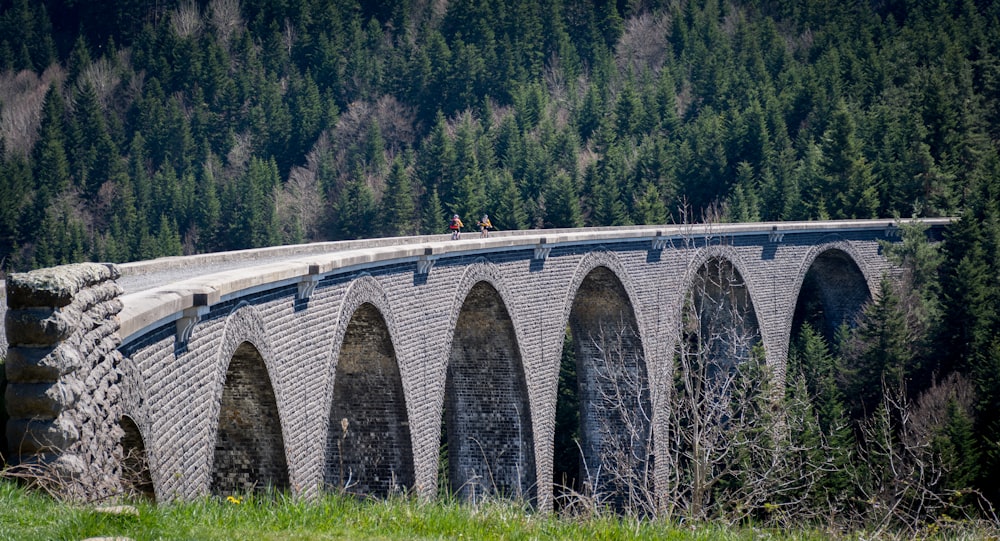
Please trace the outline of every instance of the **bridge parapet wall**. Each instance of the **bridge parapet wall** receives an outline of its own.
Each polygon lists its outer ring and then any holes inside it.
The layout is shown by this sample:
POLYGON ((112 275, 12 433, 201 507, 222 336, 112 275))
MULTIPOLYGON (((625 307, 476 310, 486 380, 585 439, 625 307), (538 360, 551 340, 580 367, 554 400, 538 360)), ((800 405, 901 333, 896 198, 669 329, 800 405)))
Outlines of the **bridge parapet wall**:
POLYGON ((120 274, 114 265, 84 263, 9 275, 6 281, 7 305, 5 320, 7 347, 5 403, 10 418, 5 429, 12 464, 41 476, 41 481, 55 482, 63 495, 75 499, 107 498, 120 490, 120 441, 122 432, 118 423, 121 416, 118 384, 120 359, 117 314, 122 310, 121 289, 114 281, 120 274))

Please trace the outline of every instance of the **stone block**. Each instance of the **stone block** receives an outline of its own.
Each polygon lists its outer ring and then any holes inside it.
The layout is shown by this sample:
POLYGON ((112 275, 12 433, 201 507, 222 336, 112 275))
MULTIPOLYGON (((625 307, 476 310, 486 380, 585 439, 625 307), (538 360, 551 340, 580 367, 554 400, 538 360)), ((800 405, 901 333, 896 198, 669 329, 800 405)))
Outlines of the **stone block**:
POLYGON ((13 419, 27 419, 31 418, 54 419, 63 411, 73 406, 85 390, 80 382, 71 380, 65 380, 57 383, 14 383, 8 384, 5 395, 6 405, 9 416, 13 419))
POLYGON ((12 453, 23 455, 29 455, 58 452, 68 449, 78 440, 78 433, 72 425, 59 420, 12 419, 7 422, 6 434, 12 453))
POLYGON ((60 307, 69 305, 80 290, 91 285, 120 277, 120 272, 114 264, 82 263, 32 271, 25 273, 15 273, 8 276, 6 286, 9 308, 44 307, 60 307))
POLYGON ((77 370, 83 366, 84 359, 75 349, 66 347, 48 347, 40 348, 18 347, 13 346, 8 348, 7 353, 6 367, 8 380, 12 382, 29 383, 54 382, 62 376, 77 370))
POLYGON ((8 342, 12 345, 52 345, 67 339, 78 328, 75 319, 63 311, 59 311, 48 308, 26 308, 8 310, 5 317, 5 329, 8 342))

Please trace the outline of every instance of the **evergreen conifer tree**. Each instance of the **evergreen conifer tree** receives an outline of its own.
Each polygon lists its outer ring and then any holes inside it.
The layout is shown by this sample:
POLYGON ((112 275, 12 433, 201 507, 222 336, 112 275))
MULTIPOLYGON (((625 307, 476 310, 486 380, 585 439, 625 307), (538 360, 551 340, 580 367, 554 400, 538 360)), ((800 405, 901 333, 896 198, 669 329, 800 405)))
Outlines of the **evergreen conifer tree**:
POLYGON ((432 188, 425 198, 421 219, 421 232, 424 234, 437 234, 445 232, 447 219, 436 188, 432 188))
POLYGON ((386 190, 382 200, 383 208, 379 230, 388 236, 400 236, 411 235, 416 232, 415 208, 409 171, 400 156, 393 161, 387 181, 386 190))

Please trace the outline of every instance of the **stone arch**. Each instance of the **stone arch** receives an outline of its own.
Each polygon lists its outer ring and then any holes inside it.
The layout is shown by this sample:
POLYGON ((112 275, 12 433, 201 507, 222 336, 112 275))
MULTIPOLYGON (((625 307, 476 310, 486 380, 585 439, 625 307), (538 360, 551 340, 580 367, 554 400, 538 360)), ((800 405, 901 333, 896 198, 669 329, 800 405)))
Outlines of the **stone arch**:
POLYGON ((217 410, 210 478, 210 492, 217 495, 273 489, 284 490, 291 486, 285 446, 284 424, 280 416, 279 399, 272 384, 274 358, 260 313, 250 305, 242 303, 228 316, 218 352, 222 373, 219 377, 220 385, 215 403, 217 410))
POLYGON ((452 329, 444 392, 443 437, 447 443, 448 488, 461 498, 474 501, 484 496, 512 497, 535 501, 537 494, 534 431, 521 342, 518 335, 517 309, 511 311, 508 300, 513 298, 503 283, 495 266, 481 261, 468 267, 459 287, 452 315, 452 329))
POLYGON ((155 492, 144 438, 136 422, 129 415, 123 415, 119 422, 122 433, 120 444, 122 448, 122 480, 126 491, 155 501, 155 492))
MULTIPOLYGON (((736 251, 727 246, 711 246, 700 250, 690 263, 684 282, 684 296, 679 305, 682 312, 676 320, 681 327, 677 339, 682 340, 686 336, 697 330, 699 335, 718 335, 722 332, 728 335, 705 345, 711 358, 722 367, 733 368, 738 360, 747 358, 754 343, 759 342, 766 352, 773 349, 757 315, 758 294, 752 281, 747 279, 747 266, 736 251), (693 309, 699 320, 698 329, 691 328, 685 329, 685 317, 683 311, 687 309, 693 309)), ((694 325, 689 321, 687 325, 694 325)))
POLYGON ((411 436, 403 387, 395 351, 388 326, 380 310, 373 303, 365 302, 354 310, 345 329, 337 359, 327 431, 325 466, 325 484, 356 493, 383 497, 397 491, 411 489, 414 484, 414 468, 411 436))
POLYGON ((806 256, 797 274, 793 290, 795 303, 794 308, 786 316, 786 323, 789 330, 789 340, 805 320, 812 320, 827 340, 832 340, 837 327, 843 323, 851 323, 878 288, 877 277, 865 264, 865 260, 849 242, 842 240, 833 240, 813 247, 806 256))
POLYGON ((156 488, 161 477, 157 469, 156 441, 145 405, 148 396, 144 378, 131 357, 123 357, 120 363, 120 398, 122 415, 119 424, 124 433, 120 442, 122 449, 122 479, 127 491, 131 485, 132 491, 155 500, 156 488), (145 445, 148 440, 152 445, 145 445))
POLYGON ((632 506, 638 502, 628 501, 628 495, 645 490, 630 491, 638 483, 651 482, 653 469, 651 427, 653 416, 645 346, 628 275, 613 253, 603 251, 587 253, 578 266, 564 308, 564 325, 569 331, 574 362, 561 367, 559 396, 556 405, 557 415, 553 463, 553 481, 557 486, 580 490, 590 489, 605 502, 618 506, 632 506), (580 445, 566 439, 569 431, 580 445), (575 386, 576 404, 572 399, 575 386))
MULTIPOLYGON (((705 280, 708 274, 714 274, 718 283, 719 278, 726 277, 726 287, 731 295, 720 308, 725 309, 735 309, 745 317, 745 323, 749 325, 741 330, 757 334, 767 357, 767 363, 773 363, 779 360, 772 358, 770 353, 776 349, 770 342, 769 335, 762 326, 762 322, 756 308, 760 306, 760 295, 754 282, 748 278, 752 276, 746 271, 750 268, 734 248, 723 245, 715 245, 703 248, 690 260, 684 280, 683 297, 677 305, 680 310, 675 320, 679 326, 676 340, 681 340, 684 334, 684 318, 683 311, 692 293, 700 287, 711 286, 705 280)), ((721 294, 721 290, 717 287, 710 288, 712 293, 721 294)))

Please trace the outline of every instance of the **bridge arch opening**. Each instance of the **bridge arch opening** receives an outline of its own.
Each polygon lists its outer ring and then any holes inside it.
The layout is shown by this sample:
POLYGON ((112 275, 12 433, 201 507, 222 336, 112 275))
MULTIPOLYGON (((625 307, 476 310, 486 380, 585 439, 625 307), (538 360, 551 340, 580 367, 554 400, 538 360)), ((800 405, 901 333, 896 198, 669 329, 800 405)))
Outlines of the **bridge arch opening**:
POLYGON ((557 405, 553 465, 555 506, 560 507, 575 501, 575 493, 585 494, 620 509, 642 510, 649 501, 641 496, 652 494, 652 452, 650 391, 638 327, 631 302, 621 280, 607 267, 596 267, 588 273, 578 288, 571 307, 561 362, 557 405))
POLYGON ((536 472, 532 423, 525 376, 513 322, 497 290, 487 282, 479 282, 472 287, 462 305, 455 328, 447 370, 442 435, 442 461, 448 464, 442 468, 443 482, 452 493, 466 500, 474 502, 484 497, 495 496, 532 501, 536 498, 536 472))
POLYGON ((730 373, 741 363, 754 359, 754 355, 760 356, 758 360, 763 360, 761 332, 747 284, 736 267, 727 259, 716 257, 708 260, 698 270, 687 293, 681 320, 683 340, 680 346, 680 355, 695 359, 699 368, 704 368, 706 377, 713 378, 730 373))
POLYGON ((851 256, 842 250, 834 248, 824 251, 813 261, 803 280, 798 296, 792 324, 792 338, 797 337, 804 324, 808 323, 828 341, 832 345, 838 328, 844 324, 851 326, 863 307, 871 299, 871 293, 866 279, 860 268, 851 256))
POLYGON ((767 427, 765 414, 771 395, 760 329, 749 290, 741 274, 730 260, 714 256, 700 266, 686 293, 680 319, 680 338, 674 351, 672 376, 667 397, 667 437, 661 454, 669 464, 664 470, 665 499, 682 507, 689 516, 701 516, 716 502, 742 497, 738 490, 739 483, 756 483, 757 479, 731 484, 742 472, 752 471, 747 466, 748 457, 767 456, 773 436, 767 427))
POLYGON ((220 408, 215 446, 211 488, 212 494, 221 495, 289 488, 289 477, 283 438, 275 396, 263 358, 257 348, 249 342, 243 342, 234 351, 227 370, 220 408))
POLYGON ((333 400, 330 411, 325 470, 326 485, 346 492, 382 497, 412 488, 414 481, 413 454, 406 405, 398 363, 387 325, 382 315, 374 305, 364 302, 353 314, 346 330, 338 358, 334 381, 333 400))
POLYGON ((122 459, 121 463, 123 484, 128 492, 150 500, 155 500, 155 492, 147 456, 144 440, 138 427, 134 420, 128 416, 122 416, 119 424, 123 433, 120 443, 122 448, 122 459))

